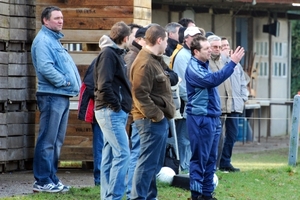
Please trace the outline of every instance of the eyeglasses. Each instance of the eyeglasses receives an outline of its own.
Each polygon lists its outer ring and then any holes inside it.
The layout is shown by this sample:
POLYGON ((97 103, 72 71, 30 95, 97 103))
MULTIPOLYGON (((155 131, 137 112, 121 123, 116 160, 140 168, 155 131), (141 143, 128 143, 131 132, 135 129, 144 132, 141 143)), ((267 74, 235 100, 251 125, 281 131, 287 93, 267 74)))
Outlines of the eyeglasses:
POLYGON ((222 44, 222 48, 223 47, 229 46, 229 44, 222 44))
POLYGON ((212 46, 212 48, 217 49, 221 49, 221 46, 212 46))

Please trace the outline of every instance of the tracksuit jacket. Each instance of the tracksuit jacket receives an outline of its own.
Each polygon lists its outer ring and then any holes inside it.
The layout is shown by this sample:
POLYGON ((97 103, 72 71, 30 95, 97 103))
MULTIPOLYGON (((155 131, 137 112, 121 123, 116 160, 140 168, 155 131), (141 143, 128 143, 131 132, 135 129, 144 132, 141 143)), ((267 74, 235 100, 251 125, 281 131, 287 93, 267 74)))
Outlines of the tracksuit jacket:
POLYGON ((189 63, 185 74, 187 91, 188 101, 186 111, 187 114, 194 115, 201 115, 213 117, 219 117, 221 114, 220 99, 217 87, 229 77, 234 72, 234 68, 236 65, 232 60, 220 70, 214 73, 211 72, 208 66, 209 65, 208 61, 204 63, 194 57, 192 57, 189 63))

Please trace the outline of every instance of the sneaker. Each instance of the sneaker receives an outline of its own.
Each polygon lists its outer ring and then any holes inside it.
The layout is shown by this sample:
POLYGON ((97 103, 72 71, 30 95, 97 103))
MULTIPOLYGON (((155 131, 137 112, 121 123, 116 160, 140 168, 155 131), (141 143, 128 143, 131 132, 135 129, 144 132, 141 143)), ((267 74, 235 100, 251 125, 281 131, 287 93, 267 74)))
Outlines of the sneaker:
POLYGON ((60 181, 59 181, 56 186, 60 188, 62 188, 61 192, 68 192, 69 191, 71 187, 67 185, 65 185, 60 181))
POLYGON ((220 167, 219 170, 225 172, 240 172, 240 169, 238 168, 233 167, 230 163, 230 166, 226 167, 220 167))
POLYGON ((49 183, 42 186, 37 184, 36 180, 33 185, 33 192, 44 192, 55 193, 60 192, 63 188, 64 187, 59 187, 53 183, 49 183))

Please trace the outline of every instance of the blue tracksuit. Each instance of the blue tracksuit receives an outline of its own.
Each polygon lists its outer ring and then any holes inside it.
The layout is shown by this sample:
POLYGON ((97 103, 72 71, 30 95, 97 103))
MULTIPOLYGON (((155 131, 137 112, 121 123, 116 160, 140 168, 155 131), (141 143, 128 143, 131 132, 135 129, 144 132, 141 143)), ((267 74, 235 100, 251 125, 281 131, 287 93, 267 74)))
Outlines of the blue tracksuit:
POLYGON ((216 87, 228 78, 234 71, 235 63, 231 61, 220 70, 213 73, 209 70, 208 61, 204 63, 194 57, 192 57, 189 62, 185 75, 188 99, 188 102, 186 107, 187 121, 186 119, 191 146, 192 156, 190 163, 190 187, 193 197, 202 194, 206 196, 211 196, 214 190, 213 181, 213 176, 216 170, 217 150, 219 137, 221 130, 220 116, 221 114, 220 98, 216 87))

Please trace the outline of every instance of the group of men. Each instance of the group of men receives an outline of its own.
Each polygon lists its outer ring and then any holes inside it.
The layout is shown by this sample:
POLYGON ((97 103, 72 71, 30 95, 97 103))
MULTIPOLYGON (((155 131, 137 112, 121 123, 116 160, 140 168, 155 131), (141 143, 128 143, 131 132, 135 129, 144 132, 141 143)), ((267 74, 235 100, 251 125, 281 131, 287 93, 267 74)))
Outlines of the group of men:
MULTIPOLYGON (((181 79, 179 86, 179 93, 181 101, 180 116, 176 121, 176 131, 178 135, 180 162, 181 169, 189 172, 191 196, 192 200, 213 199, 213 178, 217 165, 217 151, 222 127, 220 119, 222 113, 220 101, 223 97, 218 91, 218 87, 233 74, 238 78, 242 72, 236 66, 244 55, 244 49, 240 46, 234 51, 229 51, 228 42, 213 44, 210 38, 206 38, 204 30, 195 26, 195 22, 190 19, 182 19, 178 23, 174 22, 167 25, 166 29, 157 24, 151 24, 145 27, 137 26, 135 31, 122 21, 114 24, 111 29, 109 35, 102 36, 99 41, 100 52, 93 62, 90 72, 93 77, 94 92, 91 96, 94 113, 89 121, 93 124, 98 124, 101 133, 103 134, 101 167, 101 175, 95 185, 101 184, 101 199, 121 200, 126 190, 127 199, 136 200, 144 199, 151 200, 157 199, 156 175, 163 165, 169 128, 169 120, 174 118, 176 110, 171 89, 181 79), (211 69, 212 59, 218 59, 222 64, 216 64, 217 70, 211 69), (213 49, 223 50, 228 54, 216 55, 213 49), (131 115, 132 120, 129 137, 127 125, 131 115), (133 31, 135 37, 131 37, 133 31)), ((40 129, 35 151, 34 164, 34 176, 36 180, 33 187, 34 191, 57 192, 69 190, 69 186, 63 185, 56 175, 59 155, 64 139, 67 125, 69 102, 69 97, 78 95, 81 83, 76 66, 59 41, 63 36, 62 32, 63 18, 61 10, 57 7, 46 7, 42 14, 42 28, 34 40, 32 47, 32 59, 38 78, 37 99, 40 112, 40 129)), ((220 170, 237 171, 230 163, 232 149, 222 152, 220 170)), ((241 112, 234 107, 237 103, 232 96, 239 91, 232 88, 232 94, 227 93, 226 99, 232 98, 231 113, 241 112)), ((233 145, 235 138, 229 138, 228 146, 233 145)), ((223 148, 227 145, 227 131, 223 148)), ((238 83, 234 79, 231 83, 238 83)), ((210 37, 219 37, 214 34, 210 37)), ((232 135, 238 132, 231 131, 232 135)), ((233 115, 232 119, 238 119, 233 115)))

